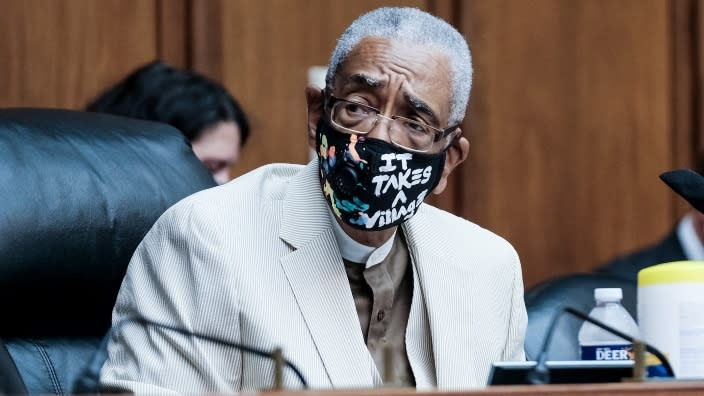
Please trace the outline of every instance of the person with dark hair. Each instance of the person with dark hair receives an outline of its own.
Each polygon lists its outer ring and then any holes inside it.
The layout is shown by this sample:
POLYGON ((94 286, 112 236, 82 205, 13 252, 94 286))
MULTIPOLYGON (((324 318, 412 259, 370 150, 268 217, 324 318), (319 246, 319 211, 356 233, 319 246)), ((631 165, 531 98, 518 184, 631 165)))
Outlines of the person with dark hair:
MULTIPOLYGON (((595 272, 606 273, 636 283, 638 272, 643 269, 655 265, 670 262, 688 260, 704 260, 704 214, 695 207, 684 216, 680 220, 675 227, 656 243, 617 257, 599 267, 595 272)), ((704 174, 704 153, 699 153, 696 165, 696 174, 704 174)), ((684 198, 688 197, 680 193, 684 198)))
POLYGON ((158 61, 155 61, 137 69, 116 85, 105 92, 88 105, 86 110, 166 123, 180 130, 191 143, 194 153, 207 168, 217 183, 222 184, 230 180, 229 169, 238 159, 240 149, 246 142, 250 133, 248 120, 242 108, 223 86, 194 71, 178 69, 158 61))

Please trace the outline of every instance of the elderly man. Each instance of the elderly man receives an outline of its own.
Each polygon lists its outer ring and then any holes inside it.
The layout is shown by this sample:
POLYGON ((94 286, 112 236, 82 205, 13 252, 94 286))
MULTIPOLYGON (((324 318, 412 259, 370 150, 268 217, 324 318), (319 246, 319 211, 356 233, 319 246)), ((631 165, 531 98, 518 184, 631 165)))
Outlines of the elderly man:
MULTIPOLYGON (((463 37, 446 22, 413 8, 382 8, 361 16, 341 36, 331 58, 326 89, 307 88, 309 138, 315 139, 318 158, 306 166, 275 164, 262 167, 226 185, 196 194, 171 207, 156 223, 134 255, 114 309, 115 334, 109 346, 109 357, 100 374, 103 390, 160 393, 171 390, 192 393, 253 390, 271 387, 271 361, 230 345, 239 343, 268 351, 281 346, 285 358, 295 364, 314 389, 382 386, 382 377, 416 388, 468 388, 484 386, 493 361, 522 360, 526 320, 520 264, 515 250, 502 238, 465 220, 422 203, 427 194, 442 192, 452 171, 468 156, 469 144, 459 129, 468 100, 472 73, 470 53, 463 37), (395 355, 392 372, 383 372, 383 355, 395 355), (167 326, 145 326, 144 321, 156 321, 167 326)), ((301 386, 291 369, 283 377, 285 387, 301 386)))

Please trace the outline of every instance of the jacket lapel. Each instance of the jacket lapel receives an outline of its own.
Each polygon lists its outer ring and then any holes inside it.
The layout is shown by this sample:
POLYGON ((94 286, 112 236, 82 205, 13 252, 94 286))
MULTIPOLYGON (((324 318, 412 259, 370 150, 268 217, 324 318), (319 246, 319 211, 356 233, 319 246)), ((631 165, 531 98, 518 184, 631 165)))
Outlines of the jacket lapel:
MULTIPOLYGON (((457 389, 473 382, 471 378, 475 375, 472 363, 472 328, 471 324, 473 303, 471 277, 465 270, 456 268, 448 254, 453 251, 452 246, 448 246, 441 231, 442 227, 430 227, 436 220, 432 219, 422 205, 418 213, 403 226, 415 270, 418 274, 418 280, 426 308, 436 372, 437 386, 444 389, 457 389)), ((423 317, 415 313, 412 305, 410 320, 417 320, 423 317)), ((413 304, 418 304, 414 295, 413 304)))
POLYGON ((413 267, 413 292, 406 333, 406 349, 411 366, 415 377, 416 387, 419 390, 429 390, 434 388, 437 383, 436 373, 428 315, 419 276, 413 258, 411 258, 411 264, 413 267))
POLYGON ((284 201, 280 237, 293 248, 292 252, 282 258, 281 263, 331 383, 335 387, 372 387, 378 380, 378 373, 364 341, 346 273, 332 229, 328 206, 319 186, 317 161, 313 161, 291 181, 284 201))

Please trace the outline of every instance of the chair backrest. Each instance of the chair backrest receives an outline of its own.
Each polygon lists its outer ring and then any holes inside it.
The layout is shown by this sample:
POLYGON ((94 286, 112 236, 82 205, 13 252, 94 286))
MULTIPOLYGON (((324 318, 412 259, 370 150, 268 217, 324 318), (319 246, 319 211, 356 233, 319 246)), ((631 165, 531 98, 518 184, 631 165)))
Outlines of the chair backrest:
POLYGON ((179 131, 165 124, 130 119, 102 114, 50 109, 0 109, 0 270, 0 336, 4 339, 30 393, 69 393, 72 379, 91 357, 110 325, 111 311, 129 260, 140 241, 155 221, 168 207, 192 193, 216 185, 207 171, 194 155, 187 141, 179 131))
MULTIPOLYGON (((588 274, 584 273, 563 276, 547 280, 527 290, 525 294, 525 300, 528 317, 528 324, 525 343, 525 349, 528 360, 535 360, 539 353, 545 336, 554 315, 563 307, 571 307, 588 314, 595 304, 594 297, 594 289, 604 287, 609 288, 614 287, 623 288, 623 299, 622 303, 631 315, 636 319, 636 284, 622 279, 603 274, 588 274)), ((565 313, 559 320, 548 349, 548 360, 580 360, 579 353, 578 332, 584 322, 565 313)))
POLYGON ((28 392, 14 361, 8 352, 4 342, 0 338, 0 393, 4 394, 15 395, 19 394, 22 395, 28 393, 28 392))

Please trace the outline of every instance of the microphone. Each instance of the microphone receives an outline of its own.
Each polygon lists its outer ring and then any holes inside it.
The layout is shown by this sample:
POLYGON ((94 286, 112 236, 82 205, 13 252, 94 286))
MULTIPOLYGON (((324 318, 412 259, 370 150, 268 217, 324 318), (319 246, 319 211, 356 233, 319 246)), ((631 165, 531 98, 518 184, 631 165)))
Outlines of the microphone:
POLYGON ((293 371, 305 390, 309 389, 308 383, 299 368, 282 356, 281 349, 276 349, 272 351, 267 351, 243 344, 204 334, 189 331, 173 326, 140 317, 128 316, 116 323, 108 332, 101 342, 91 361, 85 369, 83 373, 75 382, 71 393, 78 394, 98 394, 99 374, 103 364, 107 359, 107 344, 114 334, 125 325, 137 323, 142 325, 158 327, 184 335, 195 337, 203 340, 232 347, 243 352, 273 360, 275 364, 274 383, 274 389, 280 389, 282 377, 281 368, 285 366, 293 371))
POLYGON ((674 372, 670 364, 665 355, 653 346, 624 333, 571 307, 563 307, 556 312, 551 320, 550 325, 542 344, 535 366, 528 375, 528 379, 531 384, 546 384, 550 383, 550 376, 549 369, 546 364, 548 348, 558 321, 564 313, 568 313, 581 319, 589 322, 597 326, 634 344, 640 344, 644 346, 646 351, 650 352, 658 358, 662 364, 669 377, 674 377, 674 372))

